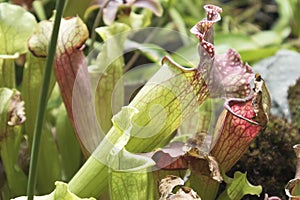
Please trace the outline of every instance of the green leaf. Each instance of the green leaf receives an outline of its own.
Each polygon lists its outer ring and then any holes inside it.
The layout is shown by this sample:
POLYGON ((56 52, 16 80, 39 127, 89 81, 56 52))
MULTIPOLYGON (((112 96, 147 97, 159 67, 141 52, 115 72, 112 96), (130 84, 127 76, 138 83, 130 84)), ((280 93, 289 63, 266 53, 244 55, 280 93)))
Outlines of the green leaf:
POLYGON ((152 199, 153 195, 153 182, 151 174, 149 174, 150 167, 154 166, 154 161, 149 158, 133 154, 123 149, 119 154, 111 159, 114 159, 113 163, 114 169, 111 173, 109 178, 110 198, 112 200, 123 200, 127 199, 128 200, 148 199, 152 199))
POLYGON ((262 191, 262 187, 260 186, 254 186, 250 183, 248 181, 246 175, 246 173, 244 174, 240 172, 235 172, 234 177, 231 181, 226 184, 228 184, 224 192, 219 196, 218 200, 233 200, 240 199, 245 195, 249 194, 251 195, 255 195, 259 196, 260 195, 262 191))
POLYGON ((233 33, 228 34, 224 33, 225 34, 220 33, 222 34, 217 34, 215 37, 216 48, 220 53, 224 53, 226 51, 230 48, 232 48, 238 51, 244 50, 255 49, 259 48, 259 45, 252 40, 251 37, 248 36, 243 34, 231 34, 233 33))
POLYGON ((18 164, 18 159, 20 146, 22 138, 22 136, 21 127, 8 127, 7 130, 8 137, 0 142, 1 150, 1 157, 9 188, 11 197, 14 196, 22 195, 26 193, 27 183, 27 177, 18 164))
POLYGON ((96 62, 90 69, 90 73, 92 77, 96 84, 95 101, 95 108, 98 120, 101 128, 104 133, 108 132, 112 125, 111 120, 113 114, 120 110, 123 103, 124 94, 122 80, 124 61, 123 55, 124 43, 130 29, 130 27, 125 24, 121 23, 115 23, 110 26, 97 28, 96 31, 102 38, 104 41, 101 52, 98 55, 96 62))
POLYGON ((184 66, 188 67, 193 68, 197 66, 199 61, 199 56, 197 51, 195 51, 195 47, 197 46, 197 43, 192 41, 191 44, 184 46, 180 48, 176 51, 176 54, 173 54, 172 57, 174 60, 183 66, 184 66))
POLYGON ((7 124, 7 115, 9 111, 10 99, 13 93, 14 92, 10 89, 6 88, 0 88, 0 97, 1 101, 0 106, 0 134, 2 138, 4 135, 7 124))
MULTIPOLYGON (((124 84, 137 84, 146 83, 160 68, 161 67, 157 64, 149 64, 138 67, 137 67, 129 71, 124 74, 124 84)), ((138 88, 137 86, 135 89, 138 88)))
POLYGON ((33 1, 32 4, 32 8, 33 8, 38 20, 40 21, 48 19, 47 18, 46 13, 43 2, 41 1, 33 1))
POLYGON ((41 194, 50 193, 54 188, 53 184, 56 180, 60 180, 62 176, 61 175, 61 164, 59 158, 59 153, 52 133, 50 124, 44 123, 40 144, 42 148, 40 149, 39 156, 38 160, 39 160, 38 164, 37 179, 37 184, 36 188, 40 195, 41 194))
MULTIPOLYGON (((96 200, 93 198, 80 198, 78 197, 74 194, 70 192, 67 184, 62 182, 57 181, 55 184, 56 187, 54 191, 50 194, 42 196, 35 196, 34 199, 37 200, 96 200)), ((19 197, 11 200, 27 200, 27 197, 23 196, 24 197, 19 197)))
POLYGON ((277 31, 281 31, 283 29, 290 26, 291 22, 293 19, 294 12, 293 11, 293 7, 296 8, 295 2, 298 2, 296 1, 287 1, 289 2, 282 0, 276 0, 276 2, 278 5, 279 18, 275 24, 273 28, 273 29, 277 31))
MULTIPOLYGON (((169 12, 170 15, 173 20, 173 22, 178 29, 181 34, 186 35, 187 35, 187 30, 185 24, 183 20, 183 18, 177 10, 173 8, 171 8, 170 7, 169 12)), ((188 44, 187 38, 186 37, 182 37, 183 42, 184 44, 188 44)))
POLYGON ((215 180, 214 180, 209 176, 205 175, 201 175, 195 174, 192 173, 189 181, 190 185, 199 195, 202 199, 206 200, 215 199, 219 188, 220 183, 215 180))
POLYGON ((14 88, 15 86, 15 67, 14 60, 12 59, 1 59, 0 57, 0 87, 5 87, 14 88))
MULTIPOLYGON (((23 98, 25 102, 25 106, 27 119, 25 125, 25 133, 28 135, 29 147, 31 147, 31 145, 33 137, 34 128, 36 117, 38 104, 41 88, 43 76, 45 69, 45 58, 39 58, 33 55, 32 53, 28 52, 26 56, 26 61, 24 69, 23 76, 22 88, 23 98)), ((49 95, 51 93, 55 83, 55 77, 52 77, 50 85, 49 95)))
POLYGON ((21 127, 14 123, 13 116, 14 115, 21 111, 22 103, 23 104, 20 98, 20 93, 15 90, 13 90, 6 88, 0 88, 0 138, 1 136, 0 145, 0 153, 3 165, 4 170, 6 175, 7 183, 11 197, 13 196, 26 194, 27 178, 22 170, 18 164, 18 158, 19 152, 22 136, 21 127))
POLYGON ((4 87, 15 88, 15 70, 14 59, 18 58, 20 54, 27 52, 27 41, 33 31, 33 27, 36 25, 36 21, 33 15, 22 8, 18 6, 6 3, 0 3, 0 44, 1 42, 0 51, 0 86, 4 87))
POLYGON ((132 138, 128 143, 126 147, 128 150, 136 152, 145 151, 150 151, 159 146, 160 146, 169 141, 172 133, 181 123, 195 108, 194 106, 201 104, 204 99, 206 99, 204 88, 202 88, 203 80, 199 77, 196 82, 191 81, 197 76, 197 71, 183 68, 177 65, 169 59, 164 58, 162 67, 148 82, 140 91, 128 106, 138 109, 138 113, 133 118, 133 128, 131 134, 132 138), (197 90, 200 90, 203 95, 200 99, 195 95, 197 90))
MULTIPOLYGON (((200 105, 200 107, 194 110, 189 117, 189 118, 184 121, 179 128, 180 134, 186 135, 190 137, 195 134, 206 134, 202 136, 207 137, 206 133, 207 134, 212 133, 215 126, 217 116, 216 116, 218 107, 220 109, 224 102, 218 99, 216 99, 208 98, 204 103, 200 105)), ((203 143, 203 150, 206 150, 206 154, 209 151, 212 140, 210 138, 209 140, 205 140, 205 143, 203 143)))
POLYGON ((81 163, 81 152, 80 147, 77 140, 69 118, 68 118, 64 105, 62 104, 58 110, 57 114, 55 115, 57 116, 56 121, 56 139, 61 161, 63 180, 68 181, 69 181, 79 168, 81 163))
POLYGON ((75 195, 69 191, 68 185, 65 183, 61 182, 57 182, 55 183, 56 187, 53 197, 54 196, 53 200, 96 200, 93 198, 80 198, 75 195))
POLYGON ((197 70, 184 68, 178 65, 169 58, 164 58, 162 67, 148 82, 135 97, 128 106, 123 108, 116 116, 119 116, 119 120, 115 121, 116 125, 111 128, 104 139, 97 148, 92 155, 81 169, 69 183, 70 190, 83 196, 98 196, 105 187, 106 181, 108 176, 107 171, 107 167, 116 149, 120 151, 123 146, 130 152, 147 152, 164 145, 171 140, 173 131, 178 128, 182 121, 184 119, 207 98, 208 92, 200 75, 197 70), (128 142, 128 136, 124 127, 130 127, 130 137, 128 142), (120 144, 120 149, 118 145, 115 149, 115 144, 120 144), (125 124, 121 123, 124 120, 125 124))
POLYGON ((139 14, 138 14, 134 12, 131 13, 130 16, 131 27, 134 29, 144 28, 150 25, 151 24, 152 14, 149 10, 144 10, 144 11, 139 14))
MULTIPOLYGON (((25 132, 28 137, 28 144, 30 149, 32 142, 35 124, 39 98, 40 94, 44 71, 45 71, 45 58, 43 57, 40 58, 35 56, 29 52, 26 57, 27 61, 26 61, 24 70, 23 79, 23 84, 22 91, 24 94, 25 107, 27 114, 27 120, 25 124, 25 132)), ((37 190, 41 193, 48 193, 54 188, 53 184, 55 180, 61 179, 61 169, 58 151, 54 140, 48 118, 43 126, 41 141, 42 148, 39 154, 38 174, 37 183, 37 190), (47 173, 44 173, 46 169, 47 173)), ((55 78, 53 75, 50 84, 50 88, 48 96, 50 96, 55 83, 55 78)))
POLYGON ((256 61, 262 59, 271 55, 275 54, 277 50, 281 48, 280 45, 285 38, 289 35, 290 31, 288 29, 284 29, 279 31, 263 31, 258 33, 251 36, 246 35, 242 34, 220 34, 216 35, 216 48, 219 53, 223 53, 229 48, 233 48, 238 51, 241 55, 244 61, 250 62, 251 61, 256 61))
POLYGON ((93 1, 91 0, 78 1, 76 0, 67 0, 64 11, 64 16, 66 17, 75 16, 77 15, 81 17, 81 18, 83 17, 86 10, 91 3, 93 1))
POLYGON ((160 46, 152 43, 139 43, 131 40, 127 40, 125 44, 125 48, 130 50, 131 49, 136 49, 140 51, 146 58, 153 62, 157 64, 160 64, 161 58, 162 58, 167 55, 170 56, 168 52, 160 46))
POLYGON ((261 47, 267 46, 270 45, 278 45, 282 42, 282 38, 280 34, 274 31, 264 31, 257 33, 251 36, 251 39, 261 47))
POLYGON ((269 47, 261 48, 249 50, 243 50, 239 52, 244 61, 251 62, 260 60, 264 58, 269 57, 275 54, 281 47, 279 46, 273 46, 269 47))
POLYGON ((110 180, 110 199, 113 200, 136 200, 143 199, 152 200, 153 192, 153 187, 152 182, 153 181, 149 180, 149 176, 147 172, 141 173, 135 173, 137 172, 130 173, 112 172, 110 180))
POLYGON ((144 10, 140 13, 135 13, 134 10, 132 10, 129 16, 125 14, 126 15, 120 15, 118 19, 118 22, 121 22, 128 25, 133 29, 145 28, 151 24, 152 12, 148 10, 144 10))
POLYGON ((0 50, 0 54, 12 55, 16 53, 22 54, 27 52, 27 41, 32 33, 36 24, 35 17, 24 9, 22 7, 6 3, 0 3, 0 14, 1 12, 0 19, 0 41, 1 45, 0 50))
MULTIPOLYGON (((110 40, 114 43, 113 46, 117 47, 121 45, 121 48, 124 43, 127 36, 126 31, 127 33, 130 29, 130 28, 127 24, 117 22, 109 26, 100 27, 96 29, 96 32, 101 36, 104 41, 108 41, 108 39, 113 39, 114 36, 118 36, 118 34, 120 38, 117 39, 121 39, 120 44, 118 44, 116 39, 114 40, 110 40)), ((111 56, 115 56, 122 52, 122 49, 113 49, 118 51, 115 53, 111 56)), ((109 54, 108 54, 109 56, 111 55, 109 54)), ((111 44, 106 44, 109 45, 111 44)))

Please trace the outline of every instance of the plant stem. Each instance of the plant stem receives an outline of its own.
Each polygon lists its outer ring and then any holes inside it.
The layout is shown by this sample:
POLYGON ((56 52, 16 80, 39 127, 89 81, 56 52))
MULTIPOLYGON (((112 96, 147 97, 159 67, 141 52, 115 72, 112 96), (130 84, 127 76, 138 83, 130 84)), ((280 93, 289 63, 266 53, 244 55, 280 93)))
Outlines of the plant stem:
POLYGON ((28 200, 33 200, 33 195, 36 182, 37 168, 38 159, 41 135, 44 118, 45 110, 46 110, 47 100, 50 82, 55 53, 60 23, 64 8, 65 0, 58 0, 56 6, 56 13, 50 43, 48 49, 48 56, 46 62, 46 68, 44 73, 42 86, 39 101, 37 114, 33 138, 33 143, 31 151, 31 155, 30 164, 28 184, 27 191, 28 200))
POLYGON ((42 1, 38 0, 39 1, 34 1, 32 5, 35 11, 35 13, 36 13, 39 20, 45 20, 47 19, 45 11, 43 6, 42 1))
MULTIPOLYGON (((96 40, 96 33, 95 29, 96 29, 100 22, 100 20, 102 16, 104 8, 106 8, 106 7, 110 1, 111 0, 106 0, 103 5, 99 10, 96 17, 94 22, 93 24, 91 38, 91 43, 89 48, 89 52, 91 52, 94 48, 94 44, 96 40)), ((89 57, 88 60, 88 65, 89 65, 91 61, 91 57, 89 57)))

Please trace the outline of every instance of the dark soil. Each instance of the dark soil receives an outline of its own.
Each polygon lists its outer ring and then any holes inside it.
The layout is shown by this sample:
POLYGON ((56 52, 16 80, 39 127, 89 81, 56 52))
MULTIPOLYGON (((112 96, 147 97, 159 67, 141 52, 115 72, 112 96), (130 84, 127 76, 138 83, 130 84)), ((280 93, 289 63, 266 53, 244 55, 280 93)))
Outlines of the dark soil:
POLYGON ((288 93, 288 101, 290 110, 292 117, 292 121, 297 124, 296 125, 300 133, 300 78, 299 78, 296 83, 295 85, 290 87, 288 93))

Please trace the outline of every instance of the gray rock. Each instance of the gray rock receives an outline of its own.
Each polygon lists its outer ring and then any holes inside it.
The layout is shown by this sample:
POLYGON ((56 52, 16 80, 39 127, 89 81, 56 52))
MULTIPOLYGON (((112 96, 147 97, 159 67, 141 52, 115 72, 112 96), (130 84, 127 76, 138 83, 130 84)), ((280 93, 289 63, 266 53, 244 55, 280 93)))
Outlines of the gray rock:
POLYGON ((291 120, 291 117, 289 109, 287 97, 288 95, 288 90, 289 86, 294 85, 296 81, 300 76, 300 54, 296 52, 288 50, 279 50, 277 54, 271 57, 265 59, 254 65, 254 71, 260 73, 266 82, 269 89, 272 100, 272 104, 271 113, 281 117, 285 117, 289 120, 291 120))

